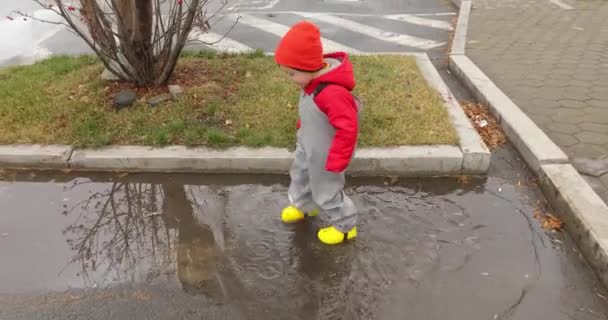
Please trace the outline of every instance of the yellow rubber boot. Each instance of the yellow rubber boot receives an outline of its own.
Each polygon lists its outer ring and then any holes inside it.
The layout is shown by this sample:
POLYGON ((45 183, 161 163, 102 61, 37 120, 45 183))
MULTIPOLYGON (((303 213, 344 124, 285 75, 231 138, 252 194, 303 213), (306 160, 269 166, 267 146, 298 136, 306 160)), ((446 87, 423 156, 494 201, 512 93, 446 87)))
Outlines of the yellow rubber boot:
POLYGON ((293 206, 290 206, 283 209, 281 216, 283 222, 286 223, 293 223, 301 221, 308 217, 314 217, 314 216, 318 215, 319 211, 315 210, 309 213, 305 213, 301 211, 297 208, 293 206))
POLYGON ((339 244, 347 240, 354 239, 357 235, 357 231, 356 227, 352 228, 348 233, 344 233, 340 231, 332 226, 327 228, 321 229, 318 233, 318 237, 321 242, 328 245, 334 245, 339 244))

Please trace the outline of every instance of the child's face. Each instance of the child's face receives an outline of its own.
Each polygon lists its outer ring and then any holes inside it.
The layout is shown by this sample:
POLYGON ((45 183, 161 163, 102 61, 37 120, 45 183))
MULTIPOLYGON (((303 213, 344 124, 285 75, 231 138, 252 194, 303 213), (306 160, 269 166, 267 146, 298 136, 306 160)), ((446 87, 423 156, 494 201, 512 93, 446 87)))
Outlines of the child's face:
POLYGON ((292 81, 302 88, 304 88, 314 79, 315 75, 314 73, 304 72, 293 69, 289 67, 283 66, 281 65, 280 67, 287 75, 292 81))

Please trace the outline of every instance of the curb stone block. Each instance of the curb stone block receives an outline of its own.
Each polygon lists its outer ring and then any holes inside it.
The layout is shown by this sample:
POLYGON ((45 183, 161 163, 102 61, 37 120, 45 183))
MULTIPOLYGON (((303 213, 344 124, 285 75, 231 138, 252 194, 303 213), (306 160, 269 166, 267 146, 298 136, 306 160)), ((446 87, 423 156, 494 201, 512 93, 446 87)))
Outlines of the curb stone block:
MULTIPOLYGON (((206 148, 189 148, 182 146, 173 146, 158 148, 135 146, 119 146, 93 150, 76 150, 70 160, 70 167, 74 169, 155 172, 192 172, 215 173, 248 173, 287 174, 291 165, 294 155, 286 149, 271 148, 253 149, 240 147, 220 151, 206 148)), ((408 147, 362 149, 358 151, 348 171, 349 174, 378 176, 389 175, 412 176, 444 176, 461 172, 463 155, 459 148, 454 146, 438 146, 408 147)))
POLYGON ((463 161, 463 155, 461 149, 455 146, 440 145, 436 146, 406 146, 391 148, 373 148, 359 149, 348 171, 350 175, 373 176, 396 175, 406 177, 439 176, 447 176, 460 174, 463 161))
POLYGON ((464 55, 466 48, 468 27, 469 17, 471 9, 472 3, 470 0, 462 0, 464 1, 452 0, 460 2, 456 5, 459 9, 459 13, 453 37, 450 53, 450 55, 464 55))
POLYGON ((568 164, 542 165, 539 177, 545 195, 551 203, 556 212, 563 221, 568 232, 575 239, 578 246, 605 286, 608 286, 608 207, 579 174, 574 167, 568 164))
POLYGON ((67 164, 74 147, 61 145, 5 145, 0 147, 0 168, 11 169, 22 169, 26 168, 45 169, 62 169, 67 168, 67 164))
POLYGON ((196 172, 219 173, 271 173, 286 172, 290 167, 293 157, 291 153, 284 149, 264 148, 256 150, 244 148, 235 148, 224 150, 215 150, 207 148, 190 148, 183 146, 170 146, 161 148, 138 146, 117 146, 93 150, 75 150, 69 164, 71 168, 87 170, 139 171, 146 172, 196 172))
POLYGON ((487 173, 490 165, 491 157, 491 153, 469 119, 466 115, 463 109, 449 88, 442 79, 440 75, 427 56, 417 58, 420 71, 429 84, 439 93, 449 114, 451 122, 459 137, 459 145, 463 153, 463 174, 478 174, 487 173))

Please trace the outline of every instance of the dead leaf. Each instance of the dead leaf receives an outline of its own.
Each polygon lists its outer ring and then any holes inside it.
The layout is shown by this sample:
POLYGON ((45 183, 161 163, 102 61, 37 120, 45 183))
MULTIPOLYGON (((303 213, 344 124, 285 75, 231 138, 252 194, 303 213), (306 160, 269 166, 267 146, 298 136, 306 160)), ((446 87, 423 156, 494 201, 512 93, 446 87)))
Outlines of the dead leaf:
POLYGON ((563 223, 561 220, 554 216, 550 214, 546 214, 542 221, 542 225, 543 229, 548 230, 554 230, 559 231, 563 229, 563 223))
POLYGON ((457 180, 461 185, 465 185, 470 183, 472 181, 472 177, 470 176, 462 175, 458 177, 457 180))
POLYGON ((468 101, 461 101, 460 103, 464 110, 466 115, 471 121, 478 132, 488 147, 491 151, 495 150, 503 146, 507 141, 506 137, 495 117, 490 112, 486 106, 468 101))
POLYGON ((544 212, 540 209, 536 209, 533 214, 534 218, 540 221, 542 228, 548 231, 562 231, 564 223, 560 219, 549 213, 544 212))

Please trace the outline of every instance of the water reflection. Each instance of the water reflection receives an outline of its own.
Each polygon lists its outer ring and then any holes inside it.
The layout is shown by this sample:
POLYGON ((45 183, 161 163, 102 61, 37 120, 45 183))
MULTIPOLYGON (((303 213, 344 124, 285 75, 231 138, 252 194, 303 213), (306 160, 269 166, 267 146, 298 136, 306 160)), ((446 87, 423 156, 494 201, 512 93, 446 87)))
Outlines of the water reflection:
MULTIPOLYGON (((340 319, 346 314, 353 313, 353 319, 360 318, 355 313, 362 311, 347 308, 361 308, 357 303, 344 304, 345 299, 357 299, 356 292, 368 289, 363 287, 355 288, 352 280, 357 277, 356 245, 344 246, 340 249, 322 246, 314 237, 320 222, 285 228, 275 216, 284 202, 285 187, 281 185, 266 186, 254 185, 222 186, 186 185, 168 179, 165 183, 113 182, 102 191, 91 192, 85 200, 75 203, 63 213, 76 219, 63 232, 73 253, 72 263, 78 265, 86 287, 99 287, 128 282, 143 282, 148 283, 176 281, 185 292, 210 298, 215 302, 230 303, 242 313, 270 317, 274 314, 282 314, 284 319, 340 319)), ((80 190, 94 189, 93 182, 76 180, 64 189, 67 196, 80 190)))
MULTIPOLYGON (((74 254, 72 262, 80 265, 81 270, 80 274, 87 287, 126 281, 152 281, 158 278, 172 274, 175 264, 173 254, 179 230, 157 217, 163 217, 161 208, 166 206, 164 189, 160 185, 154 184, 115 182, 106 190, 92 193, 88 198, 76 204, 63 214, 76 217, 74 222, 63 231, 74 254)), ((65 191, 83 187, 77 182, 65 191)))

